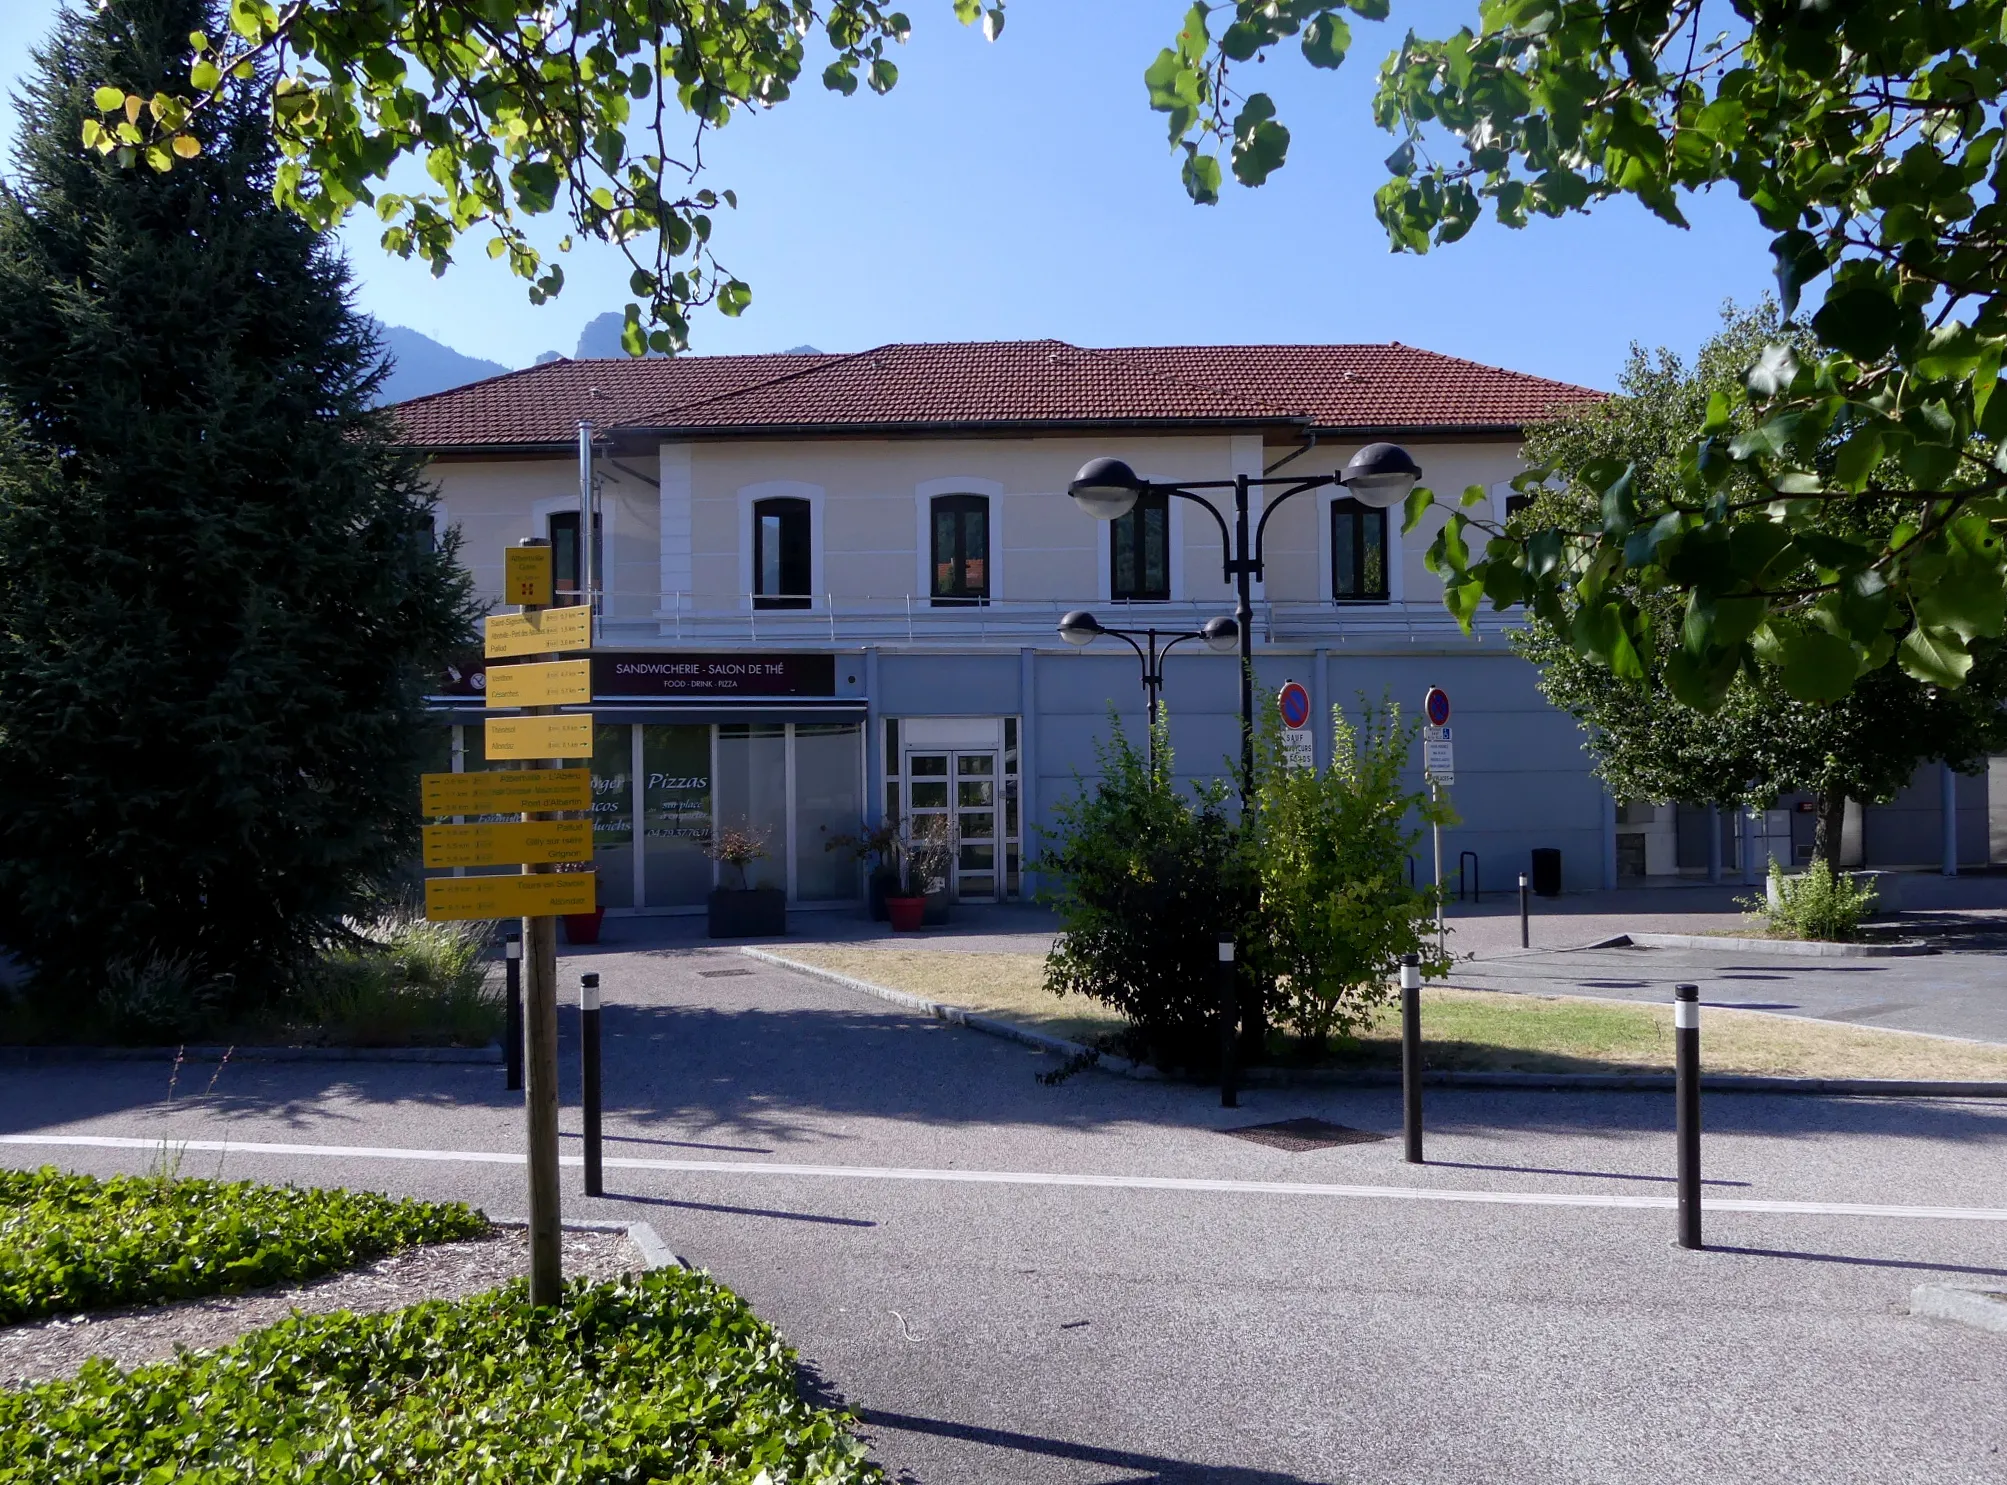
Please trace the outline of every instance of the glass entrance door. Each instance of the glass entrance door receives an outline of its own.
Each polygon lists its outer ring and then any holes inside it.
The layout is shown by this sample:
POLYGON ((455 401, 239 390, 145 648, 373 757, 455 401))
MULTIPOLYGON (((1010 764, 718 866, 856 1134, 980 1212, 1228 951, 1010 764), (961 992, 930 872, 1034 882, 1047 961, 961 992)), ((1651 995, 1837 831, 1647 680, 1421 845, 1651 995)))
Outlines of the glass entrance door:
POLYGON ((924 834, 934 817, 950 816, 957 840, 950 885, 953 898, 963 901, 997 901, 1000 792, 998 753, 995 749, 982 750, 908 753, 904 761, 910 796, 907 828, 912 837, 924 834))

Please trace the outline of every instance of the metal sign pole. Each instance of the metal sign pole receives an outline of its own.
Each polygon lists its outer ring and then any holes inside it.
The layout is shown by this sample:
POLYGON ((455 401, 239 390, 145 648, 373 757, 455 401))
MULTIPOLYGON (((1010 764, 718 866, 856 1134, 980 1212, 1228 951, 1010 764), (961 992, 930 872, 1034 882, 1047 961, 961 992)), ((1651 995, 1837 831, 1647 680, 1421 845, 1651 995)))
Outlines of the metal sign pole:
MULTIPOLYGON (((1439 818, 1432 825, 1434 872, 1436 891, 1436 927, 1439 943, 1439 952, 1444 950, 1446 943, 1446 931, 1443 895, 1444 878, 1441 824, 1439 818)), ((1436 814, 1440 814, 1440 785, 1432 779, 1430 785, 1432 802, 1436 808, 1436 814)))

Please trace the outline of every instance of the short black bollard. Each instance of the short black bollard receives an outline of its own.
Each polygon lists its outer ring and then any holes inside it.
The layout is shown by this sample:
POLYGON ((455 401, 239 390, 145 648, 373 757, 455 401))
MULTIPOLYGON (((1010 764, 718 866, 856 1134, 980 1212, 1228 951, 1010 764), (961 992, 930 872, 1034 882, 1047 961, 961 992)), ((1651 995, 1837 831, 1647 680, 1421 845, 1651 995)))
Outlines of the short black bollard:
POLYGON ((1675 985, 1677 1195, 1678 1199, 1678 1246, 1689 1249, 1702 1249, 1700 1140, 1701 1128, 1699 1015, 1698 986, 1691 984, 1675 985))
POLYGON ((1403 1121, 1406 1162, 1423 1164, 1423 1118, 1421 1084, 1420 967, 1418 954, 1409 953, 1402 956, 1400 974, 1401 988, 1403 1121))
POLYGON ((1527 875, 1522 873, 1518 879, 1519 909, 1522 948, 1530 948, 1529 899, 1529 888, 1527 875))
POLYGON ((1235 943, 1230 940, 1220 940, 1217 947, 1220 968, 1221 1064, 1221 1107, 1238 1108, 1235 1060, 1238 1015, 1235 975, 1235 943))
POLYGON ((584 1193, 590 1196, 603 1196, 601 1111, 601 1022, 599 974, 590 972, 582 975, 580 983, 584 1193))
POLYGON ((524 1030, 521 970, 523 945, 520 934, 510 934, 504 942, 506 989, 505 1032, 505 1090, 520 1091, 523 1087, 523 1060, 524 1030))

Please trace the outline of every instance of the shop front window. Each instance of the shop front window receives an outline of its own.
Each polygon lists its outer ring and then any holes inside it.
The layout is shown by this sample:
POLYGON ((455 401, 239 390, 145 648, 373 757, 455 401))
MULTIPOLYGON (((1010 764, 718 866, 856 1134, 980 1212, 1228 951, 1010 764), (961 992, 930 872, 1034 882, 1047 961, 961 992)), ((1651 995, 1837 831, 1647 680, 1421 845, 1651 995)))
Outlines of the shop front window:
POLYGON ((830 840, 859 831, 864 804, 861 795, 863 734, 861 726, 853 723, 797 724, 794 729, 795 896, 803 903, 855 900, 860 894, 859 868, 853 852, 829 849, 830 840))
MULTIPOLYGON (((787 728, 780 724, 727 724, 717 727, 716 830, 742 830, 763 841, 767 855, 746 867, 747 886, 787 887, 787 728)), ((720 886, 737 886, 733 871, 721 869, 720 886)))
POLYGON ((610 908, 634 907, 633 886, 634 823, 632 777, 632 727, 625 725, 601 725, 594 728, 594 754, 591 763, 593 842, 598 904, 610 908))
POLYGON ((702 725, 642 726, 642 794, 645 898, 649 907, 686 907, 703 905, 712 886, 712 865, 705 851, 712 834, 711 727, 702 725))

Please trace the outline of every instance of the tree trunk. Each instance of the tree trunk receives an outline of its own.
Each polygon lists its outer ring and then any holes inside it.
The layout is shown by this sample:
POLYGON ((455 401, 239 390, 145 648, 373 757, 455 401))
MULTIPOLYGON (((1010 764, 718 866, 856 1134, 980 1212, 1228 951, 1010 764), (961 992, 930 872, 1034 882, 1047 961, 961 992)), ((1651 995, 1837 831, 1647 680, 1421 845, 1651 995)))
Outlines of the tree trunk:
POLYGON ((1844 789, 1830 789, 1818 795, 1816 825, 1813 852, 1815 861, 1823 862, 1831 871, 1838 872, 1841 867, 1842 836, 1846 809, 1847 795, 1844 789))

